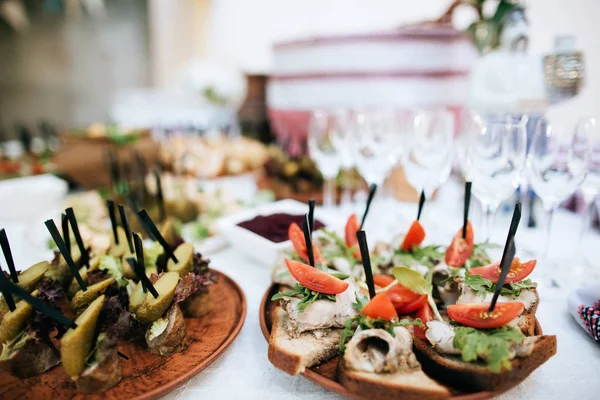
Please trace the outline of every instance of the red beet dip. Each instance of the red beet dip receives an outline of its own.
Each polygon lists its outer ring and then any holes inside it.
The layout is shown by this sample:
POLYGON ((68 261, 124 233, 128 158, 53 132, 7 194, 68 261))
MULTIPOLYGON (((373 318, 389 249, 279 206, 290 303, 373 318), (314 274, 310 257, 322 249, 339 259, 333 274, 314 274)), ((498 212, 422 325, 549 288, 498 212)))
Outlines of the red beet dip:
MULTIPOLYGON (((252 219, 238 223, 237 225, 250 231, 273 242, 278 243, 288 240, 288 231, 290 224, 294 222, 301 226, 302 226, 304 219, 304 215, 293 215, 285 213, 278 213, 264 216, 258 216, 252 219)), ((324 227, 323 223, 316 219, 314 220, 314 230, 324 227)))

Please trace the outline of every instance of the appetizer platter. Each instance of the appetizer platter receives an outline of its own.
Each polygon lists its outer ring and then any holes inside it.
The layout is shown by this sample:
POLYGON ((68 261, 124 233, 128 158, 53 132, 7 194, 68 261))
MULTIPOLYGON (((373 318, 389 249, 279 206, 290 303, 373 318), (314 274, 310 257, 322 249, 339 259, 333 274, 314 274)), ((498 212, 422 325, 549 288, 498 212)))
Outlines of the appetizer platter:
POLYGON ((556 336, 543 334, 535 315, 539 299, 536 283, 527 278, 536 266, 536 260, 522 262, 516 257, 514 239, 521 216, 520 204, 516 205, 501 259, 495 263, 488 257, 486 244, 477 246, 468 216, 471 183, 466 183, 463 225, 447 247, 435 246, 425 249, 421 247, 426 232, 419 221, 425 198, 421 193, 417 218, 403 237, 397 239, 397 244, 377 244, 370 253, 363 226, 376 187, 372 187, 361 221, 353 214, 348 219, 343 237, 331 232, 313 231, 312 206, 301 227, 293 222, 288 229, 292 247, 274 267, 273 283, 264 296, 260 311, 261 328, 269 343, 268 358, 274 366, 291 375, 302 374, 313 382, 346 396, 363 399, 389 399, 393 398, 424 399, 461 398, 470 399, 489 398, 516 386, 556 353, 556 336))
POLYGON ((144 241, 138 233, 132 231, 125 208, 108 199, 107 206, 112 228, 109 246, 96 248, 82 237, 73 208, 67 208, 60 222, 60 230, 52 219, 45 223, 58 249, 52 261, 43 261, 21 272, 14 265, 6 232, 0 230, 0 243, 11 274, 0 273, 0 342, 2 346, 0 357, 0 398, 71 398, 80 397, 149 399, 166 394, 202 370, 218 357, 232 342, 240 331, 246 315, 246 299, 238 285, 226 275, 209 267, 210 261, 195 251, 194 246, 177 235, 168 221, 156 225, 144 208, 136 213, 149 239, 144 241))

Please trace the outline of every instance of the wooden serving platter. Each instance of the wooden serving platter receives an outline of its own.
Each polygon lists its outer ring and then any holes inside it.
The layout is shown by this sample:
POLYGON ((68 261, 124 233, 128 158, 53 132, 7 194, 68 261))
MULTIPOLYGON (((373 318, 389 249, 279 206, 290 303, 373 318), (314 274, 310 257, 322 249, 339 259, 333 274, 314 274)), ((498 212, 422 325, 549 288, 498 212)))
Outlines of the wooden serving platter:
MULTIPOLYGON (((324 363, 306 370, 301 374, 307 379, 327 389, 347 397, 359 400, 371 400, 349 391, 337 381, 337 370, 339 355, 324 363)), ((272 322, 271 317, 272 312, 276 305, 275 303, 269 300, 275 293, 279 292, 279 284, 272 284, 266 292, 262 299, 259 313, 260 325, 261 329, 266 340, 269 340, 272 322)), ((500 390, 492 392, 488 391, 483 391, 471 393, 465 393, 451 387, 448 387, 452 394, 451 399, 460 400, 479 400, 493 398, 509 390, 513 387, 517 386, 520 382, 516 382, 513 386, 504 388, 500 390)), ((541 327, 536 319, 536 335, 542 335, 541 327)))
POLYGON ((121 359, 122 379, 118 385, 103 393, 91 395, 84 395, 77 390, 74 383, 66 374, 60 365, 37 377, 26 379, 19 379, 12 376, 5 363, 0 363, 0 399, 51 399, 55 400, 70 399, 120 399, 143 400, 159 398, 178 387, 211 364, 233 341, 240 331, 245 320, 247 304, 244 294, 235 281, 219 271, 212 270, 218 277, 218 282, 208 288, 211 299, 211 309, 207 315, 201 318, 186 318, 187 335, 189 347, 183 352, 169 356, 160 356, 152 354, 144 348, 145 343, 125 343, 119 345, 119 351, 128 356, 129 360, 121 359))

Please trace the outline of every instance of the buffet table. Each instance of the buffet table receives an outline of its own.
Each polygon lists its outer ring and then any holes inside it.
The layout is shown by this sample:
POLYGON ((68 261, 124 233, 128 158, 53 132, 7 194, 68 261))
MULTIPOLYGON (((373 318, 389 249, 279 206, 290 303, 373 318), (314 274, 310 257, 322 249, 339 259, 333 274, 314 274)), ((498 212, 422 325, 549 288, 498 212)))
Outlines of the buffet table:
MULTIPOLYGON (((164 398, 169 400, 207 398, 224 399, 237 398, 266 400, 305 399, 337 399, 341 397, 314 384, 301 376, 291 377, 273 367, 267 359, 267 345, 259 326, 259 307, 261 299, 270 283, 270 266, 262 265, 243 256, 231 246, 214 254, 209 255, 213 267, 222 271, 238 282, 244 291, 247 299, 248 309, 246 322, 239 336, 219 359, 184 385, 164 398)), ((543 294, 537 315, 545 333, 558 335, 558 353, 520 385, 502 396, 501 399, 596 399, 600 390, 600 347, 577 324, 567 311, 566 300, 568 289, 551 295, 543 294)), ((462 203, 447 200, 460 198, 461 186, 458 182, 449 182, 443 188, 437 200, 429 206, 430 213, 425 215, 426 221, 436 227, 431 229, 430 240, 435 241, 437 236, 449 238, 460 224, 462 203)), ((566 211, 558 211, 555 216, 552 243, 568 249, 577 242, 579 217, 566 211)), ((24 250, 28 247, 24 226, 3 224, 9 233, 17 265, 25 265, 39 260, 43 255, 24 250)), ((542 229, 525 229, 526 223, 523 219, 517 239, 517 249, 536 249, 541 245, 542 229)), ((500 215, 496 222, 496 234, 498 238, 504 236, 509 223, 509 215, 500 215)), ((586 240, 586 248, 593 252, 600 247, 600 235, 592 231, 586 240)), ((396 207, 399 213, 407 218, 415 212, 415 205, 398 203, 396 207)), ((477 223, 479 218, 475 214, 472 219, 477 223)), ((598 277, 598 271, 588 271, 598 277)))

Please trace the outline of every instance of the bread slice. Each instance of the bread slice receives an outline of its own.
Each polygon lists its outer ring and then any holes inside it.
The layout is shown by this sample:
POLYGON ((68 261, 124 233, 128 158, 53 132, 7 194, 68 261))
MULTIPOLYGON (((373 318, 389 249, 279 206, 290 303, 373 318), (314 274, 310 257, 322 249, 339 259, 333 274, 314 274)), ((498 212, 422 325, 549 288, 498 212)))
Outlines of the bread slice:
POLYGON ((317 365, 330 359, 339 354, 339 345, 341 338, 341 329, 321 329, 314 331, 304 332, 295 337, 290 335, 289 318, 281 306, 278 306, 273 309, 271 334, 269 339, 268 356, 269 361, 277 368, 291 375, 296 375, 303 372, 307 368, 317 365))
POLYGON ((540 337, 535 343, 532 353, 528 356, 512 360, 512 369, 497 374, 490 371, 483 362, 464 362, 459 356, 445 355, 438 352, 427 342, 414 336, 414 347, 415 353, 424 370, 433 378, 443 383, 461 390, 470 392, 483 390, 494 391, 500 391, 516 385, 527 377, 536 369, 556 353, 556 336, 545 335, 540 337))
POLYGON ((394 373, 384 373, 380 374, 362 371, 357 371, 349 368, 342 357, 338 369, 338 379, 342 385, 352 392, 370 399, 385 400, 389 399, 418 400, 444 399, 450 396, 448 389, 431 379, 422 370, 398 371, 394 373))

